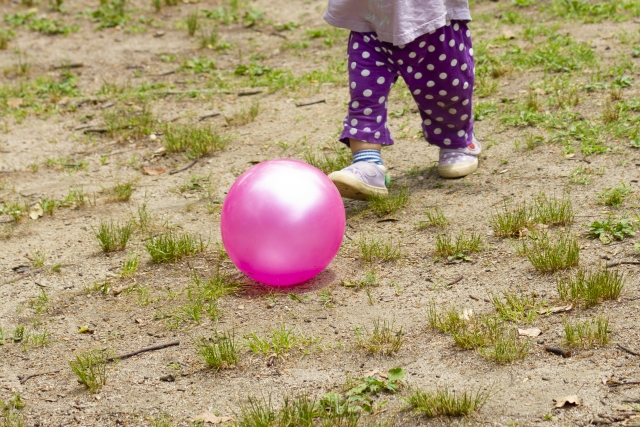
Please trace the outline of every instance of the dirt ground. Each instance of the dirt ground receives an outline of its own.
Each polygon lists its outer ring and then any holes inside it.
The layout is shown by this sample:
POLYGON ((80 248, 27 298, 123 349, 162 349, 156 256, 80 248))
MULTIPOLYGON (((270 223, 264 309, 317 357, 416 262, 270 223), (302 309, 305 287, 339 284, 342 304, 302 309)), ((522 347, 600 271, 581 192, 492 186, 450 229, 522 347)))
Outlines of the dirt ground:
MULTIPOLYGON (((0 400, 7 401, 18 392, 26 406, 18 413, 25 426, 191 425, 203 411, 238 420, 242 406, 250 396, 269 397, 278 409, 284 397, 307 391, 313 397, 340 390, 347 379, 401 366, 407 373, 399 394, 378 397, 382 410, 361 416, 360 425, 516 425, 583 426, 597 424, 640 425, 640 415, 629 403, 640 399, 638 386, 619 383, 640 381, 640 358, 616 345, 640 352, 638 265, 619 265, 627 280, 619 298, 590 308, 540 316, 520 328, 538 327, 543 334, 529 340, 529 355, 506 365, 487 360, 478 351, 458 349, 451 337, 428 327, 428 304, 493 314, 491 296, 504 292, 534 294, 550 306, 561 306, 555 281, 575 270, 541 274, 516 250, 519 241, 496 237, 489 218, 503 206, 531 200, 537 193, 568 195, 577 214, 571 229, 580 243, 580 267, 596 267, 608 262, 638 260, 634 236, 606 245, 587 236, 588 224, 610 214, 636 222, 640 200, 638 151, 640 127, 640 16, 622 9, 597 19, 580 16, 559 17, 552 7, 563 2, 477 1, 472 3, 472 27, 477 64, 486 68, 476 92, 476 136, 484 145, 479 171, 461 180, 442 180, 433 168, 438 152, 419 137, 420 119, 404 85, 397 85, 390 100, 390 126, 397 143, 382 152, 396 188, 407 187, 409 201, 391 216, 375 216, 365 202, 346 201, 348 228, 340 253, 326 270, 308 283, 276 293, 241 278, 250 290, 219 298, 220 317, 195 321, 170 316, 184 306, 193 271, 205 279, 219 268, 235 276, 238 272, 229 260, 220 260, 220 206, 233 181, 256 162, 283 157, 305 159, 310 153, 331 155, 349 99, 344 61, 346 32, 330 30, 322 21, 325 0, 259 0, 239 5, 239 19, 230 21, 204 12, 229 7, 230 3, 205 1, 164 5, 158 13, 147 0, 126 2, 128 21, 103 30, 91 13, 99 7, 98 1, 64 2, 60 13, 41 0, 37 5, 1 2, 5 30, 14 32, 0 58, 3 67, 0 118, 0 226, 0 400), (207 368, 192 344, 196 338, 234 329, 236 337, 267 333, 281 323, 316 342, 274 358, 242 348, 240 365, 216 372, 207 368), (436 390, 491 390, 487 404, 467 417, 429 419, 413 413, 403 399, 413 389, 436 390), (187 170, 169 174, 192 163, 183 153, 162 153, 164 124, 210 125, 229 138, 227 148, 201 158, 187 170), (99 348, 118 354, 178 340, 181 344, 108 364, 108 380, 98 393, 89 393, 68 366, 78 353, 99 348), (464 259, 447 260, 433 254, 438 228, 418 229, 417 225, 434 206, 442 208, 454 237, 460 230, 481 235, 485 249, 464 259), (607 346, 572 349, 572 358, 562 358, 543 350, 545 345, 565 348, 563 320, 589 319, 599 315, 608 316, 612 333, 607 346), (150 235, 169 227, 203 237, 207 250, 169 264, 154 264, 145 249, 150 235), (94 234, 101 221, 138 219, 142 205, 152 217, 152 231, 135 231, 125 251, 103 253, 94 234), (530 53, 552 36, 539 28, 567 37, 594 53, 593 61, 566 52, 563 61, 577 61, 575 66, 519 61, 517 49, 530 53), (377 320, 389 321, 403 336, 403 347, 391 356, 370 353, 358 345, 377 320), (397 243, 402 253, 397 261, 364 263, 357 244, 366 236, 397 243), (26 14, 37 7, 35 15, 79 27, 67 34, 46 35, 26 25, 12 26, 6 15, 26 14), (107 129, 108 114, 138 114, 146 105, 155 120, 139 134, 107 129), (616 102, 629 106, 610 126, 595 129, 601 153, 591 152, 572 127, 599 123, 616 102), (598 193, 624 183, 632 191, 619 209, 598 205, 598 193), (13 215, 5 207, 17 201, 32 211, 45 200, 57 201, 51 212, 31 218, 26 211, 13 215), (128 202, 112 202, 109 189, 122 182, 132 182, 135 190, 128 202), (533 92, 541 104, 537 122, 520 111, 533 92), (121 275, 126 257, 139 254, 139 270, 129 278, 121 275), (374 271, 377 285, 361 290, 348 286, 374 271), (198 10, 201 30, 189 37, 185 19, 198 10), (554 399, 577 394, 581 405, 556 409, 554 399), (206 28, 216 28, 219 36, 215 46, 200 41, 206 28), (573 89, 580 101, 565 107, 556 100, 573 89), (576 169, 587 170, 585 186, 575 182, 576 169), (252 106, 259 110, 254 120, 242 120, 252 106), (274 70, 292 72, 282 85, 274 70), (12 339, 22 325, 28 337, 12 339)), ((19 425, 0 417, 0 425, 19 425)))

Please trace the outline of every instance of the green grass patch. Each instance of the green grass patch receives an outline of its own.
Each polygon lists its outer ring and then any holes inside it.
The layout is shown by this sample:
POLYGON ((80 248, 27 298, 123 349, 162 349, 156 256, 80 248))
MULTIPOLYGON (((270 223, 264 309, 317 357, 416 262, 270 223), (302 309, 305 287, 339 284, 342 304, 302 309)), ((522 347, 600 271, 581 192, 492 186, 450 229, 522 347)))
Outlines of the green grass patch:
POLYGON ((358 243, 362 260, 368 263, 376 261, 384 262, 395 261, 401 257, 401 250, 399 244, 395 244, 391 241, 383 241, 375 237, 362 237, 358 243))
POLYGON ((597 238, 605 245, 610 244, 612 241, 617 240, 621 241, 630 236, 635 236, 635 231, 639 225, 638 221, 634 222, 626 218, 616 219, 610 216, 606 219, 598 220, 588 224, 589 228, 589 237, 597 238))
POLYGON ((581 304, 586 308, 594 306, 606 300, 614 300, 618 298, 624 287, 625 283, 624 275, 615 270, 588 270, 580 269, 574 276, 557 280, 557 291, 562 301, 569 301, 581 304))
POLYGON ((565 340, 567 345, 577 347, 588 348, 596 346, 604 347, 609 342, 611 330, 609 326, 609 319, 600 316, 595 319, 588 321, 577 321, 574 323, 564 320, 563 324, 565 335, 565 340))
POLYGON ((273 354, 277 357, 281 357, 295 349, 304 350, 312 346, 318 346, 320 339, 312 336, 308 337, 301 334, 295 334, 293 328, 288 328, 283 324, 271 329, 269 335, 260 336, 254 332, 251 332, 245 336, 245 342, 250 351, 256 354, 269 355, 273 354))
POLYGON ((127 139, 136 140, 146 137, 158 126, 157 119, 146 104, 139 108, 131 107, 119 108, 107 110, 103 115, 103 119, 107 129, 107 134, 118 137, 126 141, 127 139))
POLYGON ((442 210, 438 207, 430 209, 425 212, 427 219, 426 221, 419 221, 416 225, 419 230, 423 230, 430 227, 441 228, 445 228, 449 222, 442 210))
POLYGON ((472 253, 476 253, 483 250, 483 241, 479 234, 474 231, 473 230, 469 236, 463 230, 454 239, 450 233, 444 233, 436 235, 435 244, 435 254, 439 256, 446 257, 450 259, 456 258, 465 259, 469 257, 472 253))
POLYGON ((110 252, 124 250, 132 234, 134 226, 131 222, 121 224, 111 221, 101 221, 97 229, 94 229, 94 234, 103 252, 110 252))
POLYGON ((389 194, 387 197, 377 196, 373 196, 369 198, 369 207, 376 216, 381 217, 392 215, 407 204, 409 199, 409 194, 406 186, 402 186, 398 187, 390 187, 389 194))
POLYGON ((623 203, 626 198, 634 191, 622 182, 621 186, 612 188, 606 188, 602 193, 597 193, 598 199, 598 203, 606 206, 610 206, 615 208, 619 208, 623 203))
POLYGON ((309 150, 304 152, 304 161, 322 171, 326 174, 330 174, 332 172, 341 170, 350 165, 352 160, 352 155, 350 150, 343 144, 336 143, 323 147, 322 151, 319 153, 309 150))
POLYGON ((536 270, 547 273, 570 268, 578 265, 579 259, 579 244, 576 238, 570 232, 565 232, 557 236, 551 238, 548 233, 541 234, 535 233, 531 239, 524 240, 518 249, 518 253, 528 259, 536 270))
POLYGON ((212 154, 225 148, 228 144, 229 139, 223 135, 219 134, 217 130, 209 126, 187 125, 176 124, 174 125, 169 125, 165 128, 164 135, 164 145, 168 152, 185 152, 188 158, 198 158, 212 154))
POLYGON ((117 26, 123 27, 129 21, 129 17, 126 13, 126 0, 100 0, 98 9, 94 10, 91 14, 92 19, 99 24, 98 27, 99 29, 116 27, 117 26))
POLYGON ((359 337, 358 344, 359 347, 364 349, 371 354, 379 354, 389 356, 398 352, 402 346, 403 342, 403 336, 402 329, 396 330, 393 329, 393 323, 385 320, 378 319, 373 322, 373 330, 365 337, 359 337))
POLYGON ((211 339, 202 338, 196 339, 195 346, 198 354, 208 367, 215 370, 226 369, 238 365, 240 361, 239 346, 235 339, 235 334, 232 332, 224 332, 211 339))
POLYGON ((96 393, 107 383, 107 371, 106 367, 108 357, 105 351, 97 349, 77 354, 75 359, 69 362, 70 368, 76 375, 80 383, 86 386, 91 393, 96 393))
POLYGON ((491 297, 491 301, 498 314, 503 320, 518 323, 531 323, 537 316, 537 311, 539 304, 534 295, 519 295, 503 291, 502 298, 493 294, 491 297))
POLYGON ((129 182, 118 183, 112 188, 107 192, 110 194, 109 201, 114 202, 128 202, 131 196, 135 190, 135 181, 127 181, 129 182))
POLYGON ((145 245, 145 248, 151 257, 152 261, 155 263, 172 262, 180 259, 186 256, 193 255, 204 250, 207 245, 203 242, 201 238, 187 233, 182 233, 171 231, 150 238, 145 245))
POLYGON ((408 398, 406 399, 412 409, 417 413, 428 418, 432 418, 444 416, 455 417, 467 416, 473 412, 478 410, 487 402, 490 397, 490 392, 479 390, 475 393, 466 391, 461 392, 461 393, 449 390, 446 386, 442 388, 438 388, 434 391, 423 391, 418 389, 412 390, 408 398))

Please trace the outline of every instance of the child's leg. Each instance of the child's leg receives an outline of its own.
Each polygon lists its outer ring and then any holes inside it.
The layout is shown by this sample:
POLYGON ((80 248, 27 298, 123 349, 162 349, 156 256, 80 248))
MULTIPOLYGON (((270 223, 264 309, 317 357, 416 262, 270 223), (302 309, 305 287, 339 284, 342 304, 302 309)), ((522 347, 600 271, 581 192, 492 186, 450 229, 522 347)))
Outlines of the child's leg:
POLYGON ((340 137, 340 141, 350 146, 353 154, 353 165, 329 175, 344 197, 359 199, 366 199, 372 196, 384 196, 388 194, 385 184, 385 171, 380 153, 381 145, 392 145, 393 141, 386 125, 387 113, 387 99, 392 85, 397 77, 397 73, 385 52, 383 45, 373 33, 360 33, 352 32, 349 39, 348 56, 348 65, 351 97, 348 114, 344 121, 344 129, 340 137))
POLYGON ((452 21, 449 25, 420 37, 404 47, 395 51, 393 57, 404 64, 399 68, 419 107, 422 119, 423 134, 428 142, 441 148, 439 171, 443 177, 455 177, 464 176, 474 171, 477 167, 477 156, 480 151, 473 137, 472 97, 473 93, 475 71, 470 32, 464 21, 452 21))

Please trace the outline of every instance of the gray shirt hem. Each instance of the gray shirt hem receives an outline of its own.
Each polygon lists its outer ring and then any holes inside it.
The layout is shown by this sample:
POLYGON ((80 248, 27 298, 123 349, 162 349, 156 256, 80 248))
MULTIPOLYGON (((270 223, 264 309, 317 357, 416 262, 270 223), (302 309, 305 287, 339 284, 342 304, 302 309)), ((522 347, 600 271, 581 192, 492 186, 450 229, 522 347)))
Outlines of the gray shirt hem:
POLYGON ((402 45, 407 44, 426 33, 436 30, 446 25, 447 22, 453 20, 460 20, 471 21, 471 16, 469 10, 464 7, 459 9, 450 9, 444 14, 416 28, 412 28, 408 31, 400 33, 377 31, 368 21, 361 21, 341 19, 331 16, 327 10, 324 16, 324 20, 329 24, 336 27, 346 29, 357 32, 376 32, 380 40, 391 43, 395 45, 402 45))

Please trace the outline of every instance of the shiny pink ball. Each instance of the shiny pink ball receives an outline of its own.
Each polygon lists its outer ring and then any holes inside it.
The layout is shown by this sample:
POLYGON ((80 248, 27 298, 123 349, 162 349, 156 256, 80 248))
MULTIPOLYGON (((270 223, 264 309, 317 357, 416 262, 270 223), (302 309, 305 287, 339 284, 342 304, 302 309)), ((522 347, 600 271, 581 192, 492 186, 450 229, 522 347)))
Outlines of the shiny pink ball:
POLYGON ((252 279, 270 285, 283 286, 301 283, 315 276, 327 267, 339 250, 344 235, 346 222, 344 206, 340 195, 334 184, 323 172, 304 162, 288 159, 279 159, 261 163, 244 172, 231 187, 224 202, 221 215, 221 230, 223 243, 229 256, 236 266, 252 279))

